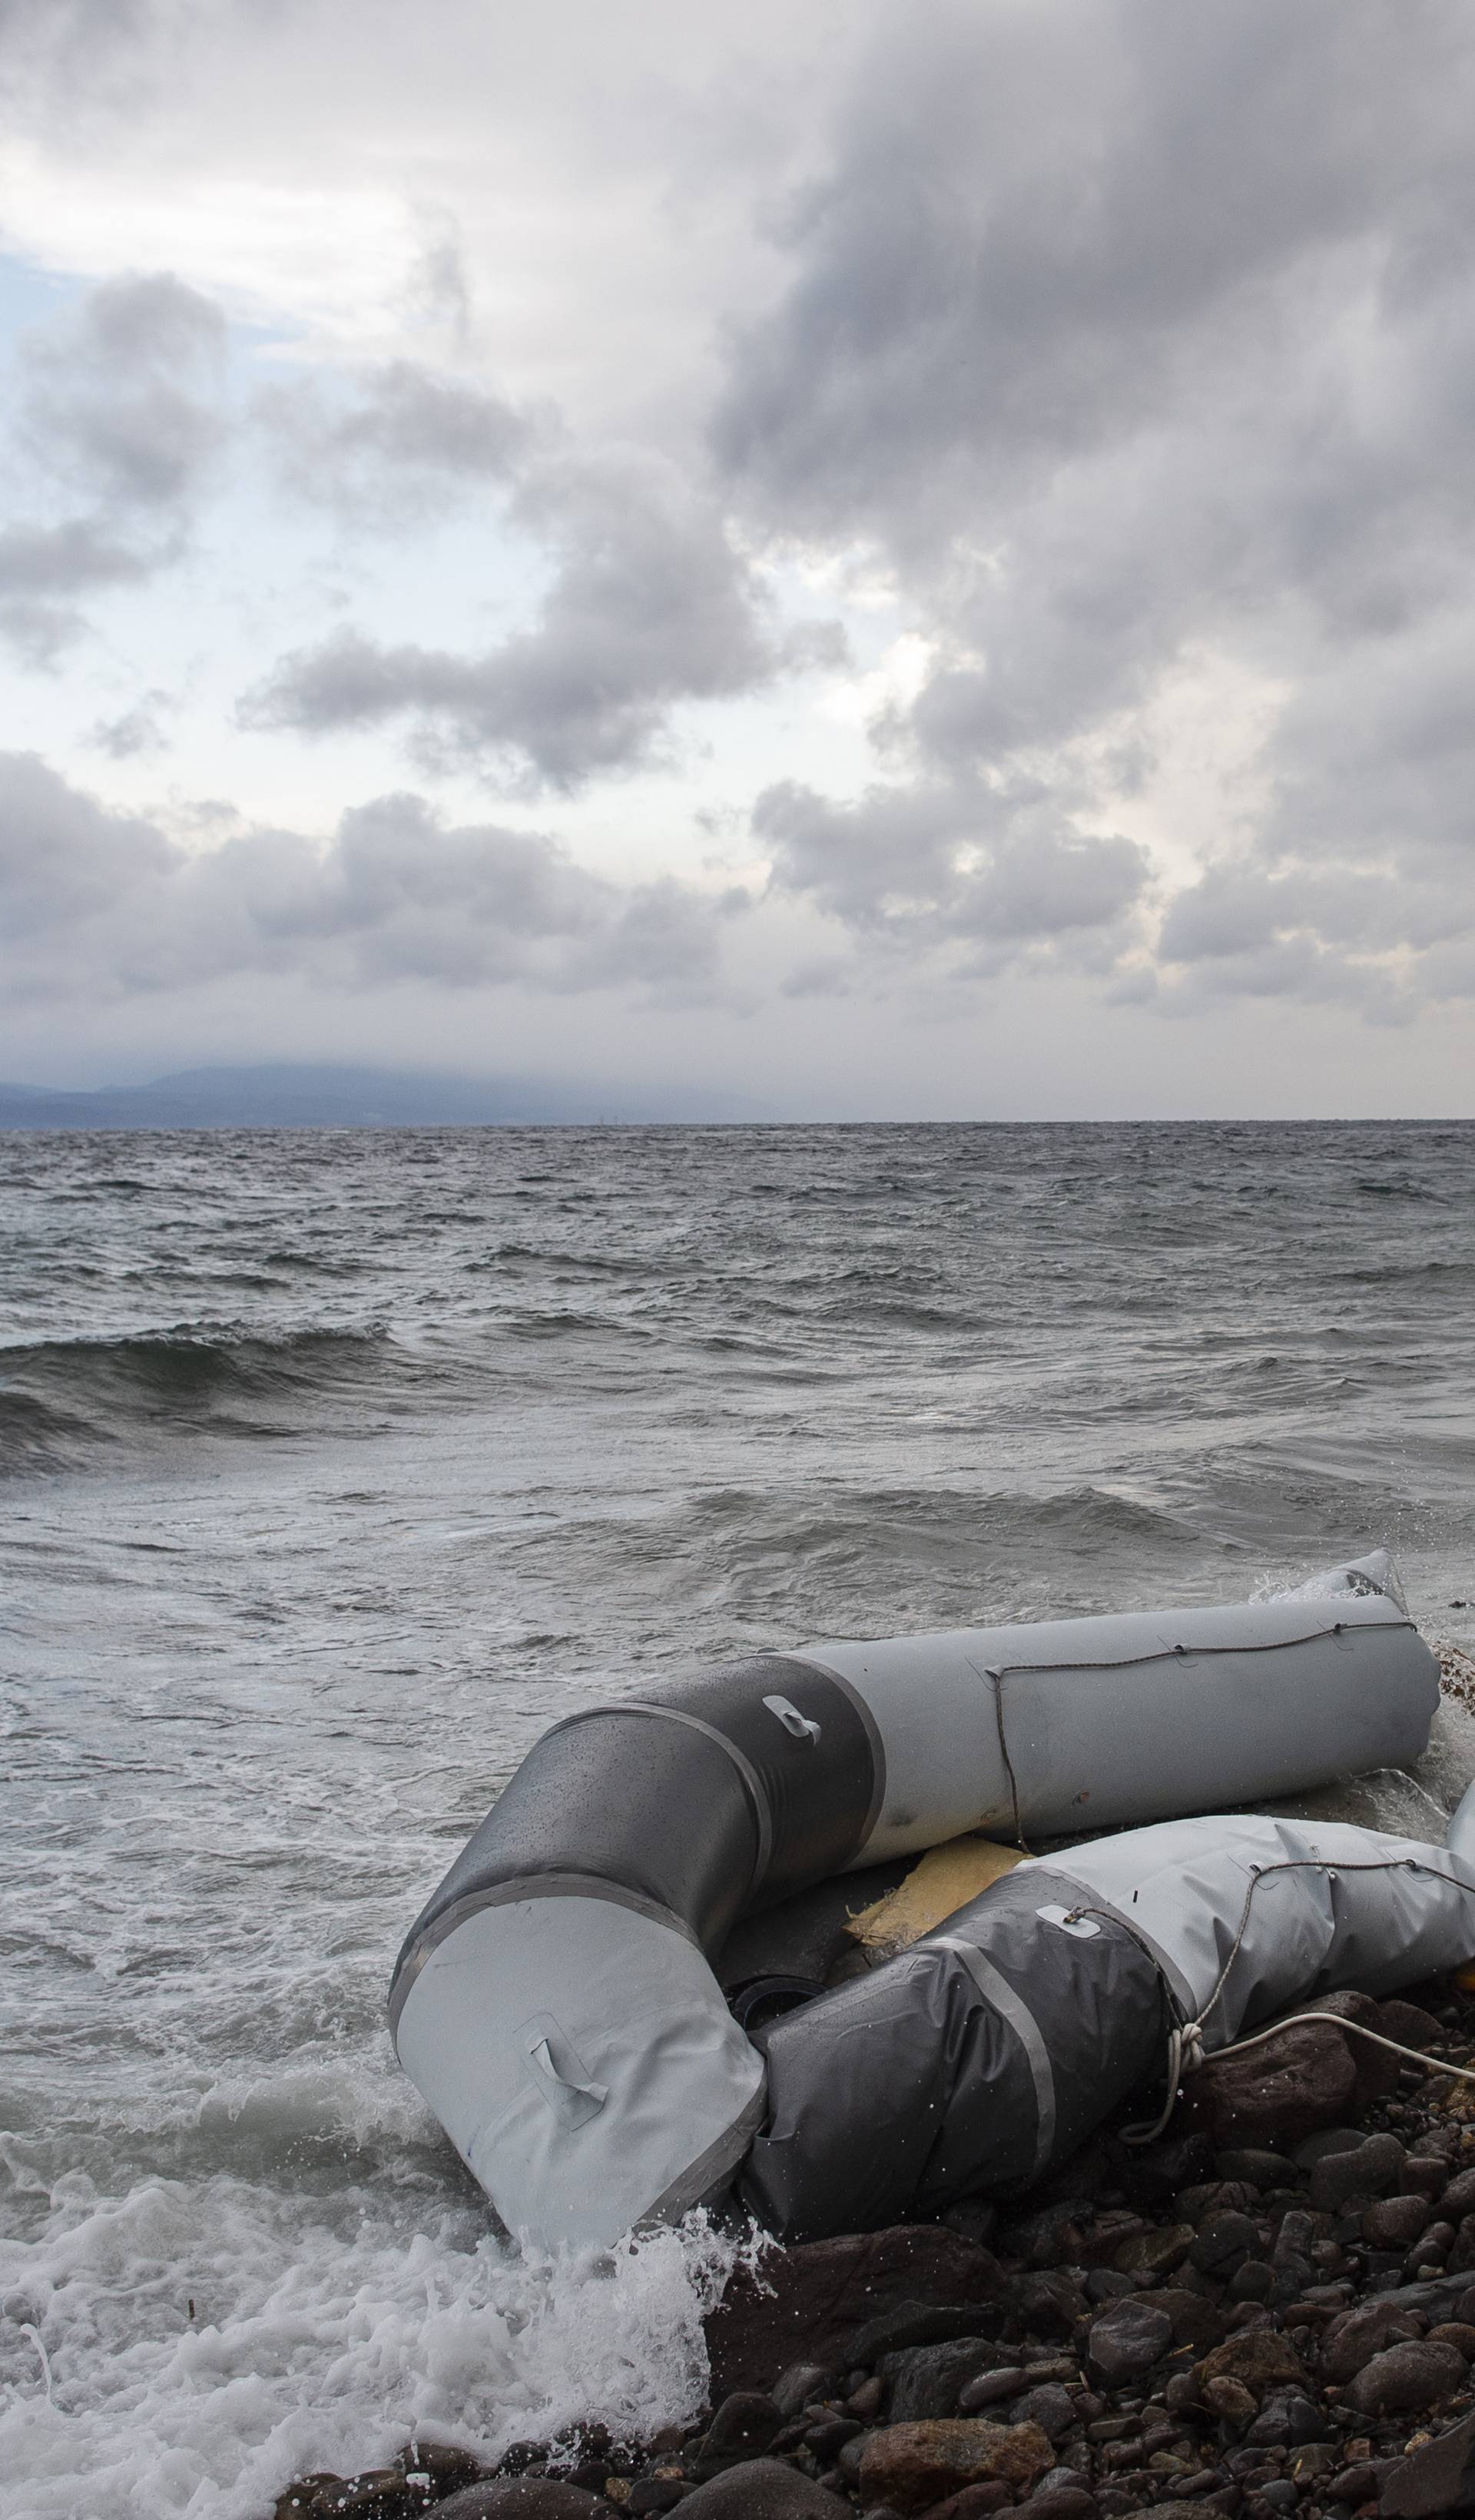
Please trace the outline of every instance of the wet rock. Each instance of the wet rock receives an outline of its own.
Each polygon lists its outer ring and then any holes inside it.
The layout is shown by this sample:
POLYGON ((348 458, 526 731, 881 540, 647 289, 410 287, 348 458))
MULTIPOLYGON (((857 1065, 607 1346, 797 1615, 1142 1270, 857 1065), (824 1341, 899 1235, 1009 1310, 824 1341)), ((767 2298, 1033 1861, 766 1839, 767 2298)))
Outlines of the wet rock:
POLYGON ((1029 2496, 1018 2508, 1033 2520, 1097 2520, 1098 2506, 1095 2497, 1084 2484, 1070 2485, 1047 2485, 1029 2496))
POLYGON ((886 2402, 887 2419, 893 2423, 933 2419, 951 2415, 960 2405, 960 2391, 997 2362, 997 2349, 991 2342, 977 2338, 919 2348, 883 2358, 879 2370, 889 2392, 886 2402))
POLYGON ((832 2366, 802 2361, 787 2366, 768 2393, 782 2418, 788 2419, 798 2414, 804 2406, 832 2395, 838 2374, 832 2366))
POLYGON ((1428 2202, 1421 2194, 1400 2193, 1384 2197, 1367 2208, 1362 2216, 1362 2236, 1370 2246, 1380 2250, 1407 2249, 1422 2234, 1432 2219, 1428 2202))
POLYGON ((1423 2194, 1432 2207, 1438 2202, 1449 2182, 1449 2164, 1443 2155, 1425 2154, 1414 2152, 1405 2162, 1400 2179, 1400 2187, 1403 2192, 1423 2194))
POLYGON ((716 2475, 726 2466, 759 2457, 770 2448, 784 2418, 771 2395, 754 2391, 733 2392, 724 2399, 694 2452, 693 2471, 699 2480, 716 2475))
POLYGON ((436 2520, 607 2520, 608 2506, 601 2498, 574 2486, 548 2478, 503 2477, 475 2484, 432 2506, 436 2520))
POLYGON ((683 2515, 693 2514, 693 2520, 851 2520, 850 2504, 779 2459, 757 2458, 729 2468, 723 2474, 698 2486, 682 2503, 683 2515))
MULTIPOLYGON (((930 2520, 988 2520, 988 2516, 1009 2505, 1013 2498, 1011 2488, 1002 2480, 990 2479, 972 2485, 931 2508, 930 2520)), ((872 2510, 865 2515, 865 2520, 877 2520, 872 2510)))
POLYGON ((1228 2279, 1260 2246, 1259 2234, 1253 2222, 1241 2212, 1229 2211, 1211 2215, 1198 2231, 1187 2254, 1191 2262, 1200 2272, 1222 2280, 1228 2279))
POLYGON ((1442 2516, 1475 2511, 1475 2419, 1472 2415, 1427 2446, 1383 2466, 1379 2510, 1389 2520, 1442 2520, 1442 2516))
MULTIPOLYGON (((1190 2103, 1194 2120, 1222 2147, 1290 2142, 1358 2114, 1396 2086, 1400 2060, 1363 2040, 1350 2039, 1326 2022, 1291 2028, 1245 2056, 1209 2060, 1192 2079, 1190 2103)), ((1318 1999, 1317 2008, 1396 2037, 1384 2027, 1389 2008, 1363 1995, 1343 1992, 1318 1999)))
POLYGON ((1030 2375, 1022 2366, 1001 2365, 984 2370, 965 2384, 959 2397, 959 2410, 965 2414, 973 2414, 1016 2398, 1030 2387, 1030 2375))
POLYGON ((324 2471, 298 2481, 278 2499, 275 2520, 416 2520, 430 2506, 426 2487, 412 2487, 403 2468, 396 2466, 362 2472, 347 2478, 324 2471))
POLYGON ((1077 2419, 1074 2402, 1064 2386, 1057 2382, 1028 2389, 1010 2405, 1008 2420, 1012 2423, 1027 2422, 1037 2423, 1052 2444, 1058 2443, 1074 2426, 1077 2419))
POLYGON ((801 2358, 851 2368, 851 2341, 869 2324, 908 2304, 949 2308, 999 2299, 1004 2281, 998 2263, 984 2248, 940 2226, 898 2226, 884 2230, 795 2245, 766 2258, 756 2279, 740 2273, 703 2323, 715 2394, 765 2385, 775 2372, 801 2358))
POLYGON ((1108 2386, 1116 2386, 1148 2370, 1173 2344, 1172 2321, 1166 2314, 1140 2301, 1124 2301, 1111 2306, 1091 2323, 1086 2349, 1093 2368, 1108 2386))
POLYGON ((1060 2204, 1008 2223, 999 2234, 1005 2255, 1021 2260, 1026 2267, 1043 2270, 1080 2261, 1083 2234, 1071 2204, 1060 2204))
POLYGON ((1271 2149, 1260 2147, 1241 2147, 1224 2151, 1216 2157, 1215 2170, 1222 2180, 1242 2182, 1262 2191, 1283 2186, 1294 2186, 1298 2182, 1297 2170, 1287 2156, 1271 2149))
POLYGON ((1192 2078, 1190 2104, 1195 2119, 1218 2147, 1298 2138, 1347 2115, 1357 2100, 1357 2072, 1346 2038, 1327 2025, 1308 2025, 1286 2032, 1263 2048, 1240 2057, 1210 2058, 1192 2078))
POLYGON ((1459 2223, 1465 2215, 1475 2210, 1475 2166, 1456 2175, 1443 2189, 1438 2199, 1441 2218, 1459 2223))
POLYGON ((1000 2219, 998 2206, 991 2200, 975 2197, 961 2200, 948 2209, 941 2219, 945 2225, 966 2238, 988 2247, 994 2243, 1000 2219))
POLYGON ((1429 2329, 1429 2341, 1452 2344, 1469 2362, 1475 2361, 1475 2325, 1465 2320, 1451 2320, 1441 2322, 1429 2329))
POLYGON ((1024 2328, 1043 2335, 1073 2336, 1077 2322, 1088 2311, 1083 2283, 1068 2272, 1056 2272, 1035 2273, 1023 2278, 1017 2286, 1014 2303, 1015 2315, 1024 2328))
POLYGON ((1172 2324, 1172 2342, 1177 2347, 1188 2346, 1201 2354, 1223 2339, 1228 2329, 1228 2320, 1218 2304, 1204 2292, 1195 2292, 1180 2285, 1140 2292, 1136 2298, 1144 2306, 1160 2310, 1168 2316, 1172 2324))
POLYGON ((1257 2410, 1257 2399, 1243 2382, 1228 2374, 1213 2374, 1202 2382, 1200 2393, 1205 2404, 1218 2415, 1237 2431, 1241 2431, 1254 2420, 1257 2410))
POLYGON ((1358 2460, 1331 2476, 1326 2489, 1328 2499, 1343 2503, 1353 2509, 1378 2497, 1385 2474, 1393 2462, 1382 2460, 1358 2460))
POLYGON ((859 2479, 861 2507, 882 2500, 906 2518, 985 2478, 1002 2482, 1017 2495, 1027 2491, 1052 2464, 1052 2451, 1046 2434, 1035 2424, 1005 2425, 981 2418, 886 2426, 871 2435, 861 2461, 859 2479))
POLYGON ((1424 2339, 1392 2345, 1372 2357, 1347 2386, 1347 2401, 1363 2414, 1374 2416, 1425 2410, 1443 2404, 1466 2381, 1467 2365, 1463 2357, 1452 2346, 1424 2339))
POLYGON ((1319 2369, 1323 2380, 1337 2386, 1351 2381, 1376 2354, 1395 2341, 1406 2341, 1416 2335, 1417 2328, 1407 2308, 1393 2300, 1364 2303, 1336 2317, 1324 2330, 1319 2357, 1319 2369))
POLYGON ((1001 2316, 1001 2305, 940 2305, 907 2302, 866 2322, 850 2341, 846 2354, 856 2366, 873 2364, 892 2352, 990 2333, 1001 2316))
POLYGON ((1292 2157, 1296 2168, 1308 2176, 1318 2163, 1337 2152, 1354 2149, 1366 2139, 1365 2130, 1351 2126, 1334 2126, 1317 2132, 1296 2145, 1292 2157))
POLYGON ((1276 2446, 1288 2449, 1325 2440, 1330 2429, 1329 2420, 1304 2391, 1286 2390, 1269 2393, 1262 2410, 1249 2427, 1246 2437, 1246 2446, 1276 2446))
POLYGON ((1404 2146, 1390 2134, 1375 2134, 1354 2148, 1329 2155, 1313 2167, 1310 2183, 1311 2204, 1315 2210, 1338 2214, 1351 2197, 1379 2197, 1397 2184, 1406 2157, 1404 2146))
POLYGON ((471 2452, 452 2445, 414 2439, 397 2455, 395 2464, 405 2472, 407 2483, 423 2476, 426 2479, 433 2498, 439 2499, 485 2479, 489 2473, 486 2465, 471 2452))
POLYGON ((1128 2174, 1133 2193, 1152 2204, 1166 2204, 1174 2195, 1207 2174, 1212 2165, 1212 2149, 1203 2133, 1191 2132, 1142 2148, 1135 2154, 1128 2174))
POLYGON ((1289 2385, 1306 2386, 1307 2374, 1289 2340, 1269 2326, 1240 2331, 1228 2337, 1195 2366, 1195 2377, 1201 2393, 1217 2378, 1232 2379, 1247 2389, 1259 2402, 1270 2388, 1289 2385))
POLYGON ((1192 2225, 1177 2224, 1138 2235, 1123 2243, 1114 2254, 1113 2265, 1117 2271, 1134 2274, 1162 2275, 1174 2271, 1191 2251, 1195 2236, 1192 2225))
POLYGON ((833 2461, 848 2443, 859 2438, 865 2428, 853 2417, 833 2416, 810 2426, 803 2437, 804 2445, 824 2465, 833 2461))
POLYGON ((1377 2006, 1378 2016, 1377 2026, 1383 2035, 1423 2051, 1438 2044, 1445 2035, 1440 2024, 1428 2010, 1402 1998, 1384 1999, 1377 2006))

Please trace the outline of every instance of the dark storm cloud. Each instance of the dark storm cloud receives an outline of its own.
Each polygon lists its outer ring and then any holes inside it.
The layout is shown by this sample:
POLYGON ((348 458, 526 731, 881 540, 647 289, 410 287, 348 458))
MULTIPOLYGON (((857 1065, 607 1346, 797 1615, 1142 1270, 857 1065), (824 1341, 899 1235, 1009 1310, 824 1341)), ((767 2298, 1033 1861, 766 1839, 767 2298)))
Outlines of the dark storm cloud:
POLYGON ((415 979, 469 988, 509 981, 559 993, 630 985, 677 999, 693 987, 710 993, 727 907, 672 880, 619 886, 577 865, 549 838, 491 826, 447 827, 415 795, 390 795, 345 813, 326 847, 291 832, 256 830, 202 852, 182 850, 147 817, 116 815, 59 776, 34 754, 3 753, 0 766, 0 988, 11 1001, 103 999, 188 988, 237 973, 294 974, 345 991, 415 979))
POLYGON ((709 500, 663 461, 634 456, 543 464, 524 479, 515 510, 519 521, 548 540, 557 567, 536 623, 481 655, 374 643, 351 631, 284 658, 242 704, 246 724, 320 733, 401 718, 415 725, 422 756, 436 765, 465 760, 502 767, 524 782, 569 790, 596 774, 628 770, 652 758, 671 711, 681 700, 731 697, 767 683, 789 661, 808 661, 774 637, 757 583, 709 500))
POLYGON ((1007 801, 1039 789, 1034 838, 1008 808, 1008 864, 1040 851, 1043 906, 1092 888, 1048 864, 1064 820, 1113 818, 1155 766, 1149 714, 1180 676, 1216 662, 1272 693, 1253 806, 1235 811, 1243 882, 1212 875, 1168 914, 1162 954, 1214 968, 1219 986, 1366 994, 1436 984, 1427 932, 1432 898, 1464 922, 1475 765, 1466 593, 1475 565, 1475 309, 1467 244, 1475 209, 1475 28, 1446 0, 1308 0, 1289 12, 1267 0, 1120 0, 1104 10, 924 0, 864 56, 836 119, 829 168, 788 213, 789 282, 772 311, 735 338, 712 443, 748 518, 815 542, 878 545, 933 642, 936 663, 919 695, 872 729, 895 788, 782 834, 781 870, 852 922, 891 920, 912 892, 962 922, 962 895, 938 881, 939 832, 960 825, 981 792, 1007 801), (1260 942, 1222 952, 1211 935, 1232 899, 1260 942), (1374 878, 1386 885, 1378 919, 1346 920, 1374 878))

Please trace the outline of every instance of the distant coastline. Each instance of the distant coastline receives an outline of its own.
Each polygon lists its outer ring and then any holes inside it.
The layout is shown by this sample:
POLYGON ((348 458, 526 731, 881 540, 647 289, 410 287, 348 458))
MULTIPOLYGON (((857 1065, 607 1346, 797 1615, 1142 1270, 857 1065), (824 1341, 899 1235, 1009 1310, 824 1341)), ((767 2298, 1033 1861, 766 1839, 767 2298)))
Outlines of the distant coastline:
POLYGON ((0 1131, 332 1127, 352 1128, 428 1126, 753 1122, 773 1116, 761 1105, 676 1089, 651 1092, 526 1078, 481 1080, 458 1076, 325 1064, 273 1063, 201 1067, 173 1073, 144 1084, 87 1091, 0 1084, 0 1131))

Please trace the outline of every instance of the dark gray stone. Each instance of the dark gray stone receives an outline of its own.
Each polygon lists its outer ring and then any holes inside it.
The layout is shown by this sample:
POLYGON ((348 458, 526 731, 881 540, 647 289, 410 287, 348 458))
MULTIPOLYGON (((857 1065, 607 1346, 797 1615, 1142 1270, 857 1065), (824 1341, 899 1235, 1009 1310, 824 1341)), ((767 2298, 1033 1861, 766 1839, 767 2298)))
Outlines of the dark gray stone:
POLYGON ((789 2419, 797 2415, 805 2406, 834 2394, 839 2374, 831 2367, 810 2362, 801 2362, 788 2365, 768 2393, 783 2418, 789 2419))
POLYGON ((766 2393, 743 2391, 731 2393, 718 2408, 709 2428, 697 2447, 695 2463, 698 2476, 712 2475, 722 2466, 761 2456, 768 2450, 784 2420, 774 2399, 766 2393))
POLYGON ((1475 2416, 1469 2416, 1423 2449, 1382 2465, 1379 2509, 1385 2520, 1444 2520, 1444 2516, 1475 2512, 1475 2416))
POLYGON ((989 2340, 976 2337, 916 2348, 883 2357, 878 2369, 888 2387, 887 2421, 893 2423, 928 2420, 952 2415, 958 2408, 961 2390, 997 2361, 998 2348, 989 2340))
POLYGON ((1375 2134, 1354 2149, 1330 2155, 1316 2164, 1311 2173, 1310 2193, 1312 2209, 1337 2214, 1352 2197, 1377 2197, 1397 2185, 1406 2156, 1405 2148, 1392 2134, 1375 2134))
POLYGON ((1173 2344, 1172 2320, 1165 2313, 1138 2301, 1122 2301, 1102 2313, 1091 2325, 1086 2349, 1093 2367, 1110 2387, 1144 2373, 1173 2344))
POLYGON ((1215 2170, 1220 2180, 1243 2182, 1263 2191, 1283 2185, 1298 2184, 1298 2172, 1288 2157, 1270 2149, 1258 2147, 1239 2147, 1223 2151, 1216 2157, 1215 2170))
POLYGON ((1255 2224, 1243 2213, 1232 2210, 1212 2215, 1201 2227, 1188 2252, 1190 2262, 1202 2272, 1219 2279, 1228 2279, 1250 2257, 1258 2253, 1261 2243, 1255 2224))
POLYGON ((1468 2367, 1462 2355, 1454 2347, 1425 2339, 1392 2345, 1374 2356, 1347 2386, 1347 2401, 1361 2413, 1370 2416, 1424 2411, 1442 2405, 1464 2384, 1468 2367))
POLYGON ((607 2520, 609 2505, 602 2498, 569 2484, 548 2478, 505 2477, 474 2485, 432 2506, 438 2520, 607 2520))
POLYGON ((903 2350, 985 2335, 998 2327, 998 2312, 975 2305, 941 2305, 909 2301, 865 2323, 850 2340, 846 2360, 855 2366, 877 2364, 883 2357, 903 2350))
POLYGON ((1023 2368, 1011 2365, 1002 2365, 985 2370, 967 2383, 960 2394, 959 2410, 963 2415, 986 2413, 992 2408, 1002 2408, 1029 2386, 1029 2375, 1023 2368))
POLYGON ((1075 2426, 1077 2419, 1075 2404, 1062 2383, 1045 2383, 1025 2391, 1008 2405, 1006 2412, 1009 2422, 1033 2421, 1038 2424, 1052 2444, 1058 2442, 1075 2426))
MULTIPOLYGON (((778 2459, 759 2458, 729 2468, 724 2474, 696 2488, 682 2504, 683 2520, 690 2514, 693 2520, 853 2520, 850 2504, 778 2459)), ((608 2520, 608 2505, 604 2505, 603 2520, 608 2520)))

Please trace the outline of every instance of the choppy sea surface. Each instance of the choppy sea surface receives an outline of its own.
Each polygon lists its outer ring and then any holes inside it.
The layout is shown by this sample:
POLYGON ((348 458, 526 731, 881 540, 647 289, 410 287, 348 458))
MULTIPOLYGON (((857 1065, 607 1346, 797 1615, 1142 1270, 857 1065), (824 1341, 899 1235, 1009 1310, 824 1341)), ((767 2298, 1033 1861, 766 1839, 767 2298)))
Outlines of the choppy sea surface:
MULTIPOLYGON (((388 1969, 408 1921, 536 1732, 579 1700, 694 1661, 811 1638, 1263 1595, 1377 1542, 1393 1548, 1426 1635, 1475 1643, 1475 1124, 27 1134, 0 1137, 0 1509, 4 1518, 4 2007, 0 2051, 0 2472, 12 2520, 256 2520, 294 2472, 374 2464, 419 2424, 484 2448, 594 2415, 627 2428, 693 2410, 704 2390, 697 2317, 724 2275, 726 2243, 690 2229, 584 2266, 515 2262, 392 2058, 381 2013, 388 1969)), ((1464 1781, 1450 1756, 1432 1783, 1388 1786, 1388 1816, 1413 1828, 1464 1781)))

